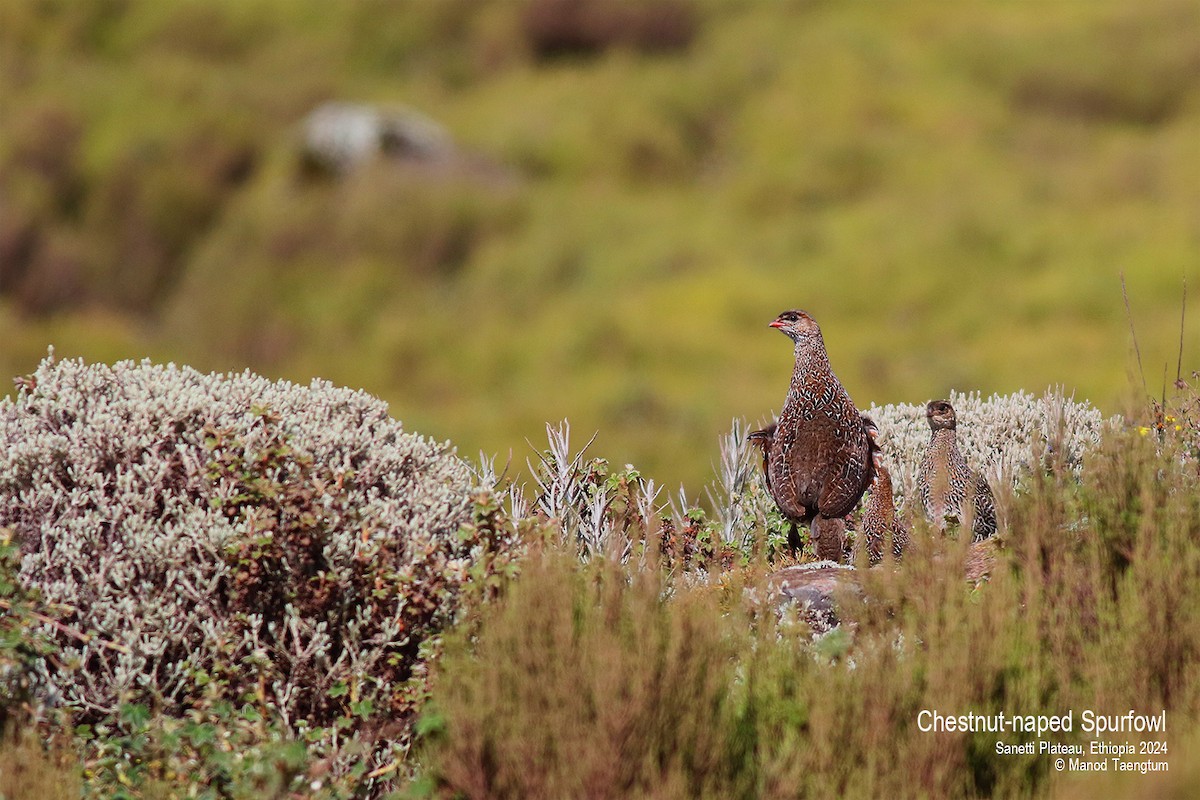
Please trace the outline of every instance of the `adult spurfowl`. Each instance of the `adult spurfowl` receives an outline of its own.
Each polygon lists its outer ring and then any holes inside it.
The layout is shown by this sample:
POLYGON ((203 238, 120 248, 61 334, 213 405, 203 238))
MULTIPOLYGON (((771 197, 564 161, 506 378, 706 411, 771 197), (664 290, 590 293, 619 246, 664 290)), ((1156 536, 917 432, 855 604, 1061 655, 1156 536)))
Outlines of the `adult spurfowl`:
POLYGON ((811 537, 819 557, 840 562, 842 555, 843 518, 853 510, 874 478, 876 449, 869 421, 864 419, 831 368, 820 328, 814 319, 804 311, 792 310, 781 313, 770 325, 787 335, 794 342, 795 364, 790 387, 770 443, 766 464, 769 488, 783 515, 793 524, 789 543, 798 541, 794 528, 801 524, 811 525, 811 537))
POLYGON ((938 528, 944 531, 948 523, 966 524, 969 516, 974 539, 979 540, 994 534, 997 528, 993 492, 983 476, 971 470, 957 445, 956 436, 957 419, 952 405, 947 400, 935 400, 927 403, 926 414, 931 430, 931 439, 921 462, 917 478, 917 491, 927 517, 938 528))

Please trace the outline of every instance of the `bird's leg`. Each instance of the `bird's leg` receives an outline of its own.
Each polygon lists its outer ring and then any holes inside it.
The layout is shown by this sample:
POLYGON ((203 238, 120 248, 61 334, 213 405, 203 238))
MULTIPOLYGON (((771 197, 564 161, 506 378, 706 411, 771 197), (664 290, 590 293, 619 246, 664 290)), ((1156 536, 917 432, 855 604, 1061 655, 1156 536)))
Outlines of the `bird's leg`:
POLYGON ((884 541, 881 542, 879 535, 871 536, 865 536, 865 533, 859 533, 867 539, 866 545, 868 552, 869 563, 873 565, 880 562, 884 549, 891 546, 890 536, 886 531, 883 537, 884 541))
POLYGON ((793 521, 790 524, 790 528, 787 538, 787 542, 790 553, 794 558, 798 558, 800 552, 802 548, 802 543, 799 535, 797 523, 793 521))

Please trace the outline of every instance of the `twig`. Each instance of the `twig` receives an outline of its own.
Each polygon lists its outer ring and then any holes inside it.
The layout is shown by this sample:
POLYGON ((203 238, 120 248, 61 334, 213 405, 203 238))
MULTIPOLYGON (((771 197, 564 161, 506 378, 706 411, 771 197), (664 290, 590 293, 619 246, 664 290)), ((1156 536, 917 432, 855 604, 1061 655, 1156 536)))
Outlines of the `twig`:
MULTIPOLYGON (((1166 412, 1166 377, 1168 373, 1168 364, 1164 363, 1163 377, 1162 382, 1162 393, 1159 408, 1159 414, 1165 418, 1166 412)), ((1166 419, 1160 420, 1160 424, 1164 423, 1166 419)))
MULTIPOLYGON (((130 652, 128 647, 117 643, 94 637, 64 624, 53 618, 33 610, 28 610, 29 615, 41 622, 52 626, 61 632, 85 643, 94 642, 103 647, 126 654, 130 652)), ((8 601, 0 599, 0 608, 11 611, 13 605, 8 601)))
POLYGON ((1184 337, 1184 327, 1186 311, 1187 283, 1185 275, 1183 282, 1183 291, 1181 307, 1180 340, 1177 367, 1176 389, 1182 389, 1184 384, 1182 378, 1182 361, 1184 337))
POLYGON ((376 769, 366 775, 367 779, 372 779, 377 778, 396 770, 399 766, 399 761, 394 761, 386 765, 376 769))
POLYGON ((1129 323, 1139 369, 1139 373, 1143 386, 1144 394, 1149 397, 1148 389, 1145 380, 1145 375, 1133 321, 1126 285, 1124 272, 1122 271, 1120 275, 1123 298, 1127 314, 1127 318, 1129 323))
POLYGON ((513 452, 510 447, 507 461, 500 475, 496 477, 495 484, 496 487, 500 486, 503 482, 511 466, 513 457, 513 452))

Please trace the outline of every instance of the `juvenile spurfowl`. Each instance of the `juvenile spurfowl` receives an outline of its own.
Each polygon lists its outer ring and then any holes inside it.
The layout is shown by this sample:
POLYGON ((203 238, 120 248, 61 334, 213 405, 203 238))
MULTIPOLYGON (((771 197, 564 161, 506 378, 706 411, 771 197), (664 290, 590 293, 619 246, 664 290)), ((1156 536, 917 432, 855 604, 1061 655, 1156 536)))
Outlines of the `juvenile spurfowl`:
POLYGON ((995 507, 993 493, 983 476, 971 470, 958 448, 956 440, 956 414, 950 403, 944 400, 935 400, 927 403, 926 414, 931 430, 931 438, 922 460, 917 477, 917 490, 927 516, 939 529, 945 530, 948 521, 965 523, 968 511, 976 541, 996 533, 995 507))
POLYGON ((765 464, 769 489, 784 516, 793 524, 789 544, 798 543, 797 524, 811 524, 811 535, 818 557, 838 561, 842 559, 843 518, 852 511, 874 478, 874 453, 877 449, 870 428, 831 369, 820 329, 813 318, 801 310, 784 311, 770 326, 786 334, 795 344, 795 365, 790 387, 769 446, 765 464))
POLYGON ((882 463, 877 463, 875 467, 876 472, 863 512, 860 528, 861 536, 859 541, 865 543, 869 561, 873 565, 879 563, 889 542, 895 559, 900 559, 909 541, 909 526, 895 513, 893 487, 889 472, 882 463))
POLYGON ((769 465, 769 458, 775 432, 778 424, 772 421, 766 428, 753 431, 747 435, 747 440, 753 445, 759 448, 762 459, 762 467, 767 490, 773 494, 771 487, 769 465))

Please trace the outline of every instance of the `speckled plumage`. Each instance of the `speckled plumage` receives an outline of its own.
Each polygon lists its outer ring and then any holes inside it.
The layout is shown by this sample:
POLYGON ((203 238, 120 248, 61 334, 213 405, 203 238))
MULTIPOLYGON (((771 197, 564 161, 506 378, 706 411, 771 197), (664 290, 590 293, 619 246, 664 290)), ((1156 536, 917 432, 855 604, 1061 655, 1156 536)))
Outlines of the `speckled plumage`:
POLYGON ((872 483, 862 516, 859 541, 865 543, 869 561, 873 565, 881 561, 889 540, 895 558, 899 560, 907 547, 909 539, 909 528, 905 521, 896 514, 891 477, 885 466, 877 462, 875 477, 872 483))
MULTIPOLYGON (((843 553, 845 540, 846 518, 840 517, 835 519, 823 520, 816 518, 811 522, 816 528, 812 536, 815 554, 822 560, 839 561, 843 553)), ((769 465, 770 455, 777 424, 773 422, 765 428, 748 433, 747 439, 761 451, 764 480, 767 490, 774 496, 769 465)), ((793 519, 788 537, 789 548, 794 552, 800 550, 801 544, 796 523, 793 519)))
POLYGON ((931 439, 922 459, 917 478, 917 492, 927 517, 940 529, 944 530, 949 522, 966 522, 964 511, 969 511, 974 539, 981 539, 996 533, 995 503, 991 489, 983 476, 971 470, 958 448, 956 440, 956 415, 950 403, 944 400, 934 400, 927 405, 926 414, 931 430, 931 439))
POLYGON ((789 336, 795 344, 795 364, 790 387, 773 435, 766 460, 767 484, 783 515, 795 524, 811 524, 815 548, 820 556, 838 560, 841 556, 842 518, 853 510, 874 478, 876 446, 863 417, 832 370, 819 326, 806 312, 785 310, 771 325, 789 336))

